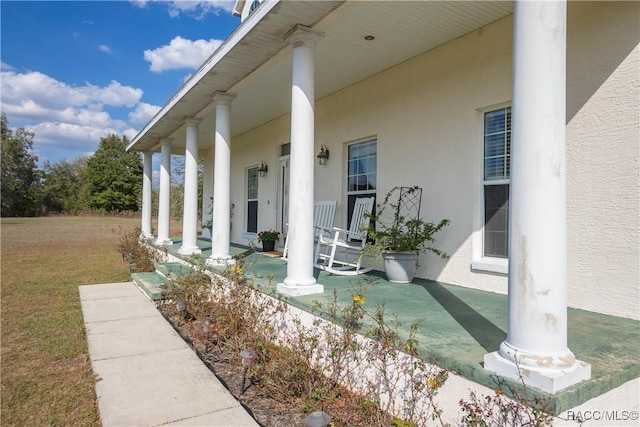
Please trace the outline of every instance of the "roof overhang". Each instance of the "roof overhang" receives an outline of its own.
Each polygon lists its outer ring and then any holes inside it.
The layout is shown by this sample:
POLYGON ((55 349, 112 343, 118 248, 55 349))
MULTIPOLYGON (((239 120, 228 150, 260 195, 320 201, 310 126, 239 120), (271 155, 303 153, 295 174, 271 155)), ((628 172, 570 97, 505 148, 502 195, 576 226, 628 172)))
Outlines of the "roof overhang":
POLYGON ((291 83, 291 48, 285 41, 286 34, 296 25, 303 25, 325 33, 315 48, 315 96, 319 99, 509 15, 513 12, 513 1, 315 1, 266 0, 243 22, 133 139, 126 149, 140 151, 157 151, 162 138, 172 138, 174 148, 184 147, 185 131, 184 120, 191 117, 201 118, 199 143, 201 148, 211 148, 215 131, 215 108, 211 97, 217 92, 235 93, 236 97, 232 104, 231 129, 232 137, 288 113, 290 109, 291 83))

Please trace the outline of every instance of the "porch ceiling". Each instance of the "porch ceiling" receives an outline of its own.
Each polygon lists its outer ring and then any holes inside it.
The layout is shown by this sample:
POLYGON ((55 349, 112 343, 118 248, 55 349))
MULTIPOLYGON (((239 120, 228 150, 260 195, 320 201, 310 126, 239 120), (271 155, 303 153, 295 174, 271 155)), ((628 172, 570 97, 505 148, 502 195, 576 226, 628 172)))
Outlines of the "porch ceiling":
POLYGON ((268 0, 246 20, 173 97, 133 140, 128 149, 143 151, 158 150, 161 137, 174 138, 174 153, 180 153, 185 144, 184 119, 188 117, 202 117, 199 141, 201 150, 212 146, 215 128, 215 109, 211 102, 213 92, 220 91, 236 94, 231 110, 232 137, 289 112, 291 88, 291 49, 284 40, 286 33, 298 23, 325 33, 315 50, 315 97, 319 99, 495 21, 514 12, 512 1, 328 1, 284 1, 268 0), (370 34, 376 39, 368 41, 363 38, 370 34))

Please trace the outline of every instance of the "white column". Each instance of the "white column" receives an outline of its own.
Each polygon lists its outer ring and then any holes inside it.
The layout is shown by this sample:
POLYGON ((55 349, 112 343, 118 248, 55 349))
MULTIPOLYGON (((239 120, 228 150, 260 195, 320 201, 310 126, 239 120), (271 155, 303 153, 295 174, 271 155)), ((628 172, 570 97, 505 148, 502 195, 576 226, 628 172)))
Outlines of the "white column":
POLYGON ((324 286, 317 284, 313 272, 314 235, 313 230, 314 195, 314 167, 315 163, 314 144, 314 46, 323 35, 298 25, 286 40, 293 45, 292 72, 291 140, 290 169, 289 225, 288 234, 289 242, 288 252, 287 275, 283 283, 278 283, 277 291, 290 296, 308 295, 324 292, 324 286))
POLYGON ((160 178, 159 199, 158 222, 158 235, 156 240, 156 244, 162 246, 169 246, 173 244, 169 236, 170 228, 170 193, 171 147, 172 139, 163 139, 161 142, 161 163, 160 178))
POLYGON ((231 131, 230 122, 231 102, 236 96, 224 93, 215 93, 214 98, 216 105, 216 122, 214 162, 214 184, 213 209, 212 253, 206 263, 213 266, 233 265, 234 261, 230 254, 230 221, 231 209, 230 186, 231 160, 231 131))
POLYGON ((567 346, 567 250, 565 162, 566 95, 566 1, 519 1, 515 2, 514 21, 512 133, 511 158, 509 249, 508 328, 507 338, 497 352, 485 355, 485 368, 505 376, 516 379, 520 377, 528 384, 548 392, 553 393, 590 378, 590 365, 578 361, 567 346))
POLYGON ((197 165, 198 157, 198 125, 202 119, 186 119, 186 139, 185 162, 184 193, 183 220, 183 241, 178 253, 182 255, 189 255, 200 254, 201 252, 197 245, 198 205, 198 169, 197 165))
POLYGON ((150 239, 153 237, 152 232, 152 185, 152 152, 144 152, 143 163, 143 175, 142 198, 141 238, 146 239, 150 239))

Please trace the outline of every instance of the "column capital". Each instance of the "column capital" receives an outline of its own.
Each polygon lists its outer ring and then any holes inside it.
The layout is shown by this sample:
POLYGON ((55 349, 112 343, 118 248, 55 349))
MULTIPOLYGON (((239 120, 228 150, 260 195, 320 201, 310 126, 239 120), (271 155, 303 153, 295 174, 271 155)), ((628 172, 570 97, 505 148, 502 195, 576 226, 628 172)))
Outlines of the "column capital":
POLYGON ((202 121, 202 119, 200 118, 187 118, 184 120, 186 125, 199 125, 202 121))
POLYGON ((217 105, 230 105, 232 101, 237 97, 235 96, 237 95, 228 93, 221 91, 217 91, 212 94, 212 99, 216 104, 217 105))
POLYGON ((173 142, 173 138, 162 138, 160 141, 161 145, 164 146, 171 146, 171 145, 173 142))
POLYGON ((318 41, 324 37, 324 33, 312 30, 308 27, 298 24, 286 34, 285 39, 286 42, 293 45, 294 47, 303 46, 310 47, 314 47, 318 41))

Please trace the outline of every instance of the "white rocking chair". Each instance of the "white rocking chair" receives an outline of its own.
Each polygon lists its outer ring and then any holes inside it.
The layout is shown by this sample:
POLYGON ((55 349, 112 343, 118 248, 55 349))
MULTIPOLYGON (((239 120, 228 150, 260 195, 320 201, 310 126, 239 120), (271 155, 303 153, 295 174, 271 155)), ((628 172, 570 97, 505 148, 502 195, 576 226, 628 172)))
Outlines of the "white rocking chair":
MULTIPOLYGON (((337 201, 335 200, 327 200, 323 201, 316 201, 314 204, 314 237, 316 240, 319 236, 332 228, 334 220, 337 201)), ((288 249, 288 235, 287 235, 283 252, 282 259, 287 261, 288 249)))
POLYGON ((356 275, 370 271, 373 267, 361 268, 362 254, 367 240, 367 232, 374 203, 374 197, 369 198, 360 198, 356 199, 350 225, 348 230, 333 227, 330 235, 324 234, 318 238, 315 257, 315 266, 328 272, 339 275, 356 275))

